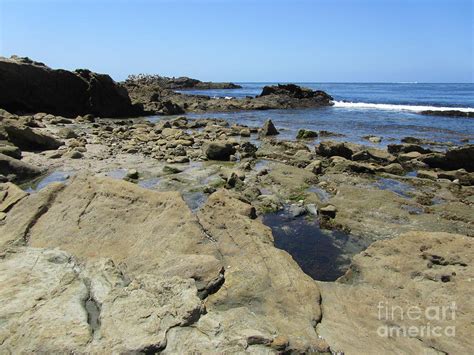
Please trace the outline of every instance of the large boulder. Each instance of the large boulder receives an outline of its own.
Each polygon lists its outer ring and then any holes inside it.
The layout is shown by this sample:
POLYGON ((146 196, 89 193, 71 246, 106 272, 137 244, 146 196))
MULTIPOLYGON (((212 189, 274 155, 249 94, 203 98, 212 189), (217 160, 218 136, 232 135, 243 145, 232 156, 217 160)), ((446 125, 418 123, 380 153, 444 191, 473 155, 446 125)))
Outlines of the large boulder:
POLYGON ((8 134, 8 140, 16 146, 23 150, 29 151, 33 151, 54 150, 65 144, 64 143, 43 130, 37 128, 33 128, 11 121, 3 121, 3 130, 8 134))
POLYGON ((318 332, 329 344, 333 353, 356 354, 366 353, 373 354, 398 353, 415 354, 423 354, 470 353, 474 347, 472 315, 474 311, 474 305, 472 301, 472 280, 474 276, 474 239, 466 236, 445 233, 411 232, 393 239, 375 242, 365 251, 354 257, 351 267, 343 277, 332 283, 319 283, 321 289, 323 318, 317 328, 318 332))
POLYGON ((88 70, 77 70, 73 72, 65 70, 54 70, 41 63, 35 62, 28 59, 15 57, 9 58, 0 57, 0 107, 12 112, 28 113, 43 112, 70 117, 87 114, 109 117, 138 115, 141 111, 132 105, 126 90, 117 84, 107 75, 94 73, 88 70))
POLYGON ((11 176, 13 180, 19 181, 23 181, 37 176, 41 174, 42 170, 34 166, 17 159, 13 158, 10 156, 0 153, 0 174, 6 176, 11 176))

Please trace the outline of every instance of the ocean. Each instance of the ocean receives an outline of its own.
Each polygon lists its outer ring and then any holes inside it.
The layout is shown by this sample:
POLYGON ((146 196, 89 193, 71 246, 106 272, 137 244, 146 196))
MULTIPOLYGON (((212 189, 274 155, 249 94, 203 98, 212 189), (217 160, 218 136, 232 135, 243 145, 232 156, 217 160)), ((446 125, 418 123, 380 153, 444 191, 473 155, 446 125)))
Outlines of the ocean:
MULTIPOLYGON (((298 83, 296 84, 316 90, 324 90, 334 98, 336 105, 329 107, 306 109, 232 112, 218 113, 190 114, 189 117, 216 117, 251 126, 261 126, 266 119, 271 119, 280 131, 280 139, 293 139, 300 128, 329 131, 345 135, 336 139, 369 144, 363 137, 369 135, 379 136, 383 138, 380 146, 400 141, 403 137, 410 136, 447 143, 461 144, 464 139, 474 140, 474 118, 464 118, 420 115, 418 112, 425 110, 451 110, 474 111, 474 84, 390 83, 298 83)), ((259 95, 264 85, 273 85, 277 83, 240 83, 242 89, 220 90, 187 90, 181 92, 189 94, 199 94, 220 97, 232 97, 241 98, 259 95)))

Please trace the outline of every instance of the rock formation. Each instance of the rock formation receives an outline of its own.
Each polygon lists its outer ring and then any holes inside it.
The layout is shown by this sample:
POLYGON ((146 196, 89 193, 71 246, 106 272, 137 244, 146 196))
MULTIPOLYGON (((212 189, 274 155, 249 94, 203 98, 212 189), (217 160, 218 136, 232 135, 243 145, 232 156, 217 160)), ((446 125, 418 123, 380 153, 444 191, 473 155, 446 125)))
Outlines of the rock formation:
POLYGON ((73 72, 65 70, 54 70, 41 63, 32 61, 27 58, 20 58, 14 56, 8 59, 0 57, 0 107, 11 112, 32 113, 43 112, 70 117, 74 117, 78 115, 92 114, 105 117, 136 116, 142 112, 138 107, 132 106, 126 90, 117 84, 107 75, 94 73, 88 70, 77 70, 73 72))

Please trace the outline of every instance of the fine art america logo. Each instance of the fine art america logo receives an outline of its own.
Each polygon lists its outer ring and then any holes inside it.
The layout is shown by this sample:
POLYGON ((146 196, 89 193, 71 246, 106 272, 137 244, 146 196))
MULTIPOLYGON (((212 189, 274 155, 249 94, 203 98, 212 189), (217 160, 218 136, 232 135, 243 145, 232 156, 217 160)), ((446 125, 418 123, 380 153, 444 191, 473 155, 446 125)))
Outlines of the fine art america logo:
POLYGON ((431 306, 425 307, 413 306, 403 307, 395 305, 390 305, 386 302, 379 302, 378 307, 378 320, 382 321, 387 324, 378 327, 377 334, 382 337, 455 337, 456 329, 453 324, 456 317, 456 303, 452 301, 450 305, 438 306, 431 306), (395 325, 400 322, 411 325, 395 325))

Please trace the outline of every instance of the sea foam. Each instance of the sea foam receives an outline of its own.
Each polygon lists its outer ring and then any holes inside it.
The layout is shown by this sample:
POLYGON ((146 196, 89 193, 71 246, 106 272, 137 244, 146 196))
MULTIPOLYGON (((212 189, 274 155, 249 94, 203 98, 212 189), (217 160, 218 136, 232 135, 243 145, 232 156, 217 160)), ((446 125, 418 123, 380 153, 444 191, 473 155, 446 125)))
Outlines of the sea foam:
POLYGON ((443 107, 433 106, 411 105, 383 104, 356 102, 334 101, 334 107, 337 107, 353 109, 371 109, 386 110, 407 111, 418 112, 431 110, 436 111, 451 111, 474 112, 474 108, 458 107, 443 107))

